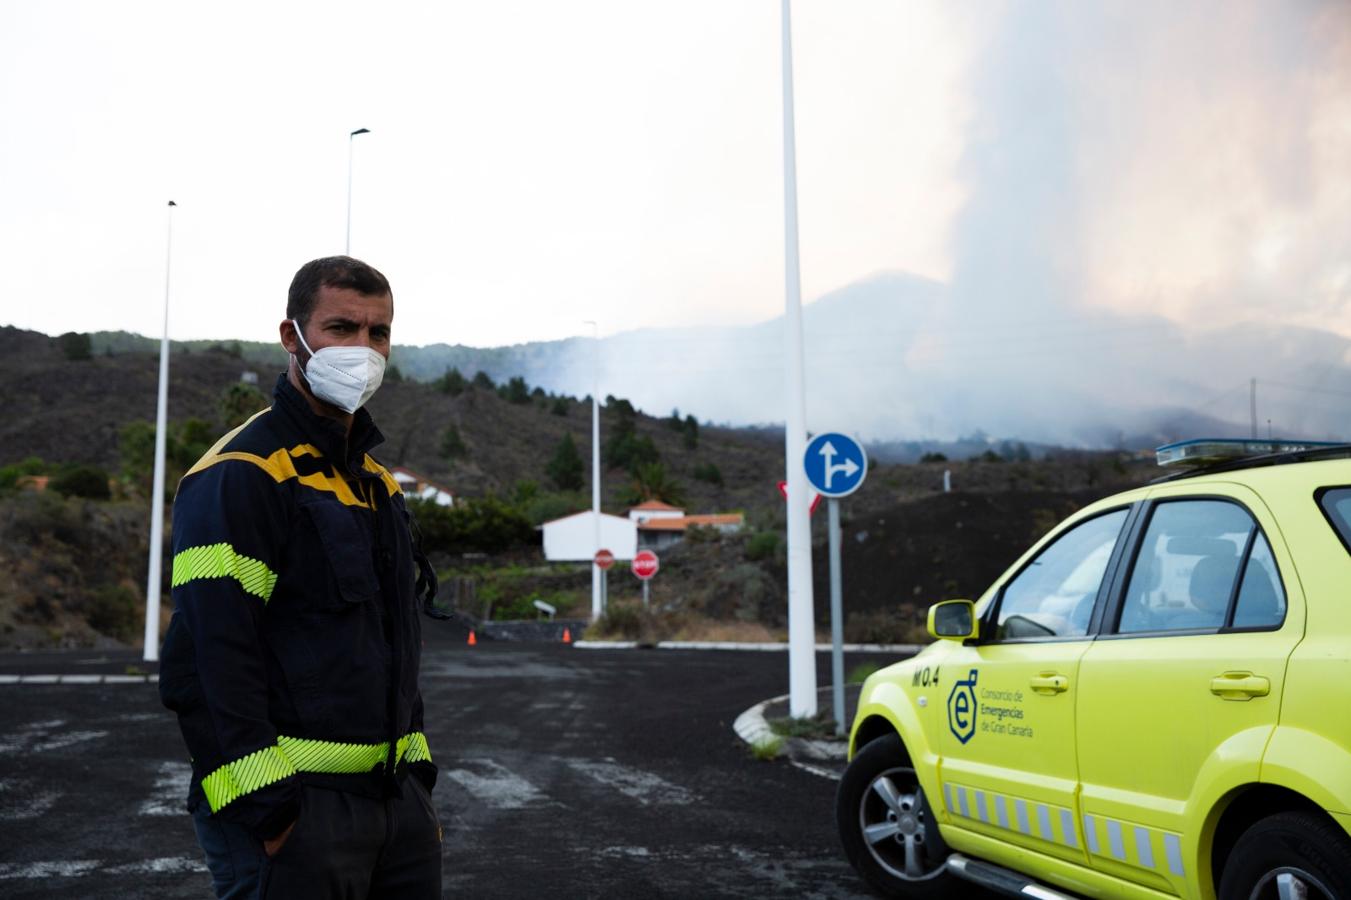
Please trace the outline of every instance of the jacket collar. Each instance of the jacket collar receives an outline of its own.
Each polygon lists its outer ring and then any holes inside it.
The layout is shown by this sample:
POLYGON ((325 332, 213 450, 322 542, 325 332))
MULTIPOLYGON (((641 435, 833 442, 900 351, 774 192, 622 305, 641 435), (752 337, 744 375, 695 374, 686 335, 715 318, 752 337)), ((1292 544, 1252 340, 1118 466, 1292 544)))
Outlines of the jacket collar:
POLYGON ((315 413, 304 396, 290 382, 286 372, 278 377, 274 391, 274 407, 282 412, 303 438, 317 447, 326 459, 341 464, 350 474, 365 475, 362 464, 366 454, 385 440, 383 436, 364 407, 358 409, 354 415, 350 436, 339 421, 315 413))

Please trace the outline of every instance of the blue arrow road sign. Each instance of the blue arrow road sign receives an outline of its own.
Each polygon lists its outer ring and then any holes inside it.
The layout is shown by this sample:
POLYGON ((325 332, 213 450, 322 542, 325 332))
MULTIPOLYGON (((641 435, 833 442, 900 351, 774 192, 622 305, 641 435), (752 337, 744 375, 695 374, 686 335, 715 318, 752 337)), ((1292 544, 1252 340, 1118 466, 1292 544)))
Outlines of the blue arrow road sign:
POLYGON ((804 457, 804 468, 809 482, 822 495, 829 498, 843 497, 852 493, 860 487, 867 473, 867 457, 862 445, 847 435, 831 432, 818 435, 808 444, 804 457))

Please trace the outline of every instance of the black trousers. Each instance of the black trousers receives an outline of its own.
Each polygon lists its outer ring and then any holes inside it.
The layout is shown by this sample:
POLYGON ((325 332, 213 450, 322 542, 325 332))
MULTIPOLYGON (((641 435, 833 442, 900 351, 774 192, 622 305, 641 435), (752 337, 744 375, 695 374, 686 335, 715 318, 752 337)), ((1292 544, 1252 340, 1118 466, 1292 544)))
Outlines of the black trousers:
MULTIPOLYGON (((267 858, 258 842, 246 836, 229 841, 228 856, 202 841, 218 897, 257 897, 264 900, 378 900, 397 897, 412 900, 433 900, 441 896, 441 830, 429 793, 415 776, 404 778, 399 797, 375 799, 312 786, 303 786, 301 813, 285 845, 273 856, 267 858)), ((199 837, 204 837, 203 828, 198 824, 199 837)))

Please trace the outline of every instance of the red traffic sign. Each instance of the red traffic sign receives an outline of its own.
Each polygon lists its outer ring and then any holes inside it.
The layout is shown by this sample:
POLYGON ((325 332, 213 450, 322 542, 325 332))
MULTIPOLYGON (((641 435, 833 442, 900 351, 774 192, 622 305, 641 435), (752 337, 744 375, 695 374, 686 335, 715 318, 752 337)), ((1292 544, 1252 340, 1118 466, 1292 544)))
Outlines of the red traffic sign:
POLYGON ((613 566, 615 561, 615 557, 611 551, 607 549, 599 549, 596 553, 593 559, 594 564, 603 571, 607 570, 613 566))
POLYGON ((657 555, 648 549, 637 552, 632 562, 632 571, 635 576, 645 581, 650 579, 657 574, 659 567, 659 561, 657 555))
MULTIPOLYGON (((813 498, 809 506, 809 515, 814 514, 822 499, 822 495, 813 491, 813 498)), ((787 481, 777 481, 778 489, 785 501, 787 500, 787 481)))

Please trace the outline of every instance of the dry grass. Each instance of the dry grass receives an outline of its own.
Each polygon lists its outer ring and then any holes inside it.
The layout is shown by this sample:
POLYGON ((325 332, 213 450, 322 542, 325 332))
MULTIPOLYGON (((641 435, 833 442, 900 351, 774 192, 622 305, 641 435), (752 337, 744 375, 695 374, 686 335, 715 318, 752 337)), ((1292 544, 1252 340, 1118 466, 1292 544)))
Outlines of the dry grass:
POLYGON ((780 630, 772 629, 762 624, 754 622, 715 620, 698 617, 686 617, 669 639, 683 641, 736 642, 781 642, 786 640, 786 635, 780 630))

